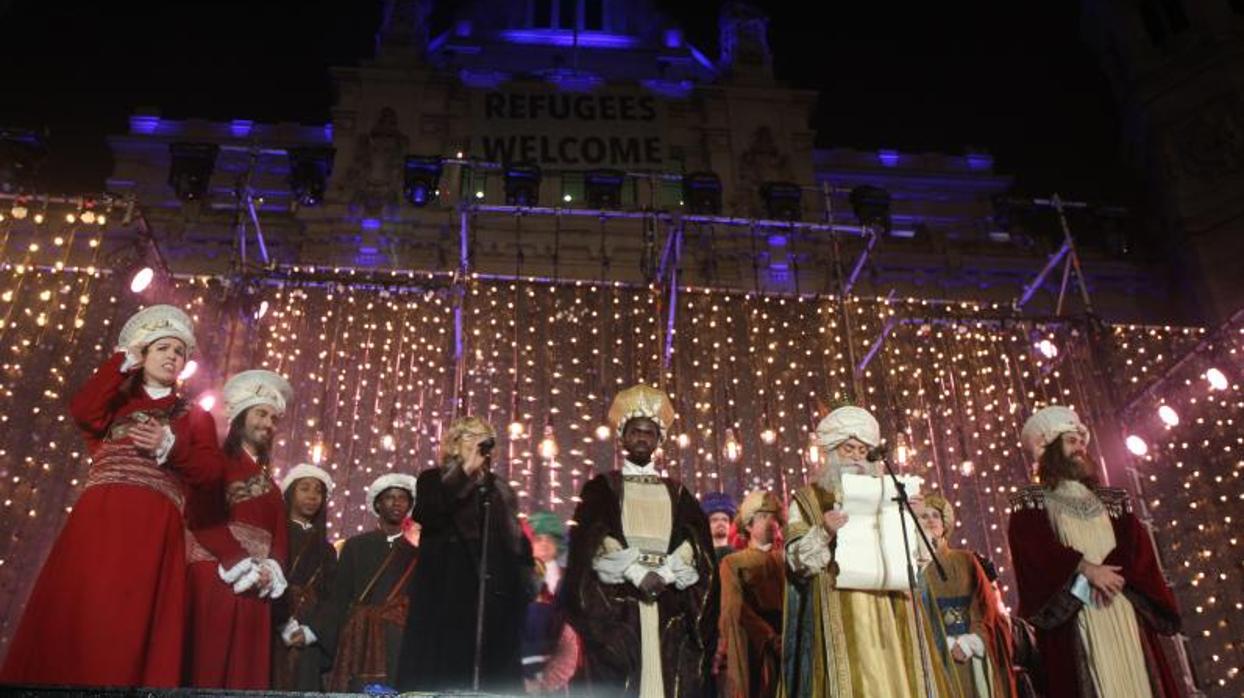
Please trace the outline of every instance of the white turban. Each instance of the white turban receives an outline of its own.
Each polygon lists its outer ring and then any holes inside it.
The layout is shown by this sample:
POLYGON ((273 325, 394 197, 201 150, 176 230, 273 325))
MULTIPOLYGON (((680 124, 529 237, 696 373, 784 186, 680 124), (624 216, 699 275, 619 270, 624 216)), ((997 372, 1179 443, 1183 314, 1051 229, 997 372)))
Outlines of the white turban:
POLYGON ((1046 447, 1067 433, 1077 433, 1087 442, 1090 437, 1089 431, 1072 409, 1066 406, 1056 405, 1040 409, 1028 419, 1021 432, 1021 442, 1034 460, 1038 460, 1046 447))
POLYGON ((372 513, 376 515, 376 500, 385 490, 396 487, 407 490, 412 498, 412 509, 416 488, 416 478, 410 475, 398 473, 390 473, 381 476, 374 480, 369 487, 367 492, 368 508, 372 513))
POLYGON ((259 369, 243 371, 228 380, 222 391, 226 405, 227 417, 229 424, 245 410, 256 405, 263 404, 271 406, 278 414, 283 415, 288 404, 293 398, 292 388, 286 379, 271 371, 259 369))
POLYGON ((845 406, 831 412, 821 420, 816 429, 816 438, 819 445, 831 451, 849 439, 854 438, 872 449, 880 445, 880 426, 871 413, 861 407, 845 406))
POLYGON ((193 333, 193 323, 189 316, 179 308, 169 305, 155 305, 144 309, 135 314, 123 325, 118 338, 118 348, 132 351, 136 354, 157 340, 169 337, 176 338, 185 344, 187 357, 193 354, 198 346, 193 333))
POLYGON ((292 468, 282 479, 280 486, 283 495, 298 479, 313 478, 324 484, 325 488, 325 496, 330 495, 334 487, 333 479, 325 470, 312 464, 303 463, 292 468))

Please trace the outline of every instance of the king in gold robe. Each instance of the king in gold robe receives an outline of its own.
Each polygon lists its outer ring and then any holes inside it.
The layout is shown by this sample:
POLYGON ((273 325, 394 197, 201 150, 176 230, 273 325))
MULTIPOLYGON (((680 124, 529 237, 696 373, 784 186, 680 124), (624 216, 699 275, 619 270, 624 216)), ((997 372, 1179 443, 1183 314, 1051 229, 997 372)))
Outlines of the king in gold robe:
POLYGON ((845 406, 831 413, 817 426, 817 442, 828 452, 826 465, 816 482, 797 490, 788 508, 784 535, 788 568, 782 649, 783 681, 781 695, 793 698, 918 698, 925 695, 921 655, 921 639, 908 592, 838 589, 838 573, 836 533, 845 523, 845 514, 834 507, 841 499, 841 474, 845 472, 872 473, 872 469, 864 463, 867 452, 880 442, 878 422, 864 409, 845 406))

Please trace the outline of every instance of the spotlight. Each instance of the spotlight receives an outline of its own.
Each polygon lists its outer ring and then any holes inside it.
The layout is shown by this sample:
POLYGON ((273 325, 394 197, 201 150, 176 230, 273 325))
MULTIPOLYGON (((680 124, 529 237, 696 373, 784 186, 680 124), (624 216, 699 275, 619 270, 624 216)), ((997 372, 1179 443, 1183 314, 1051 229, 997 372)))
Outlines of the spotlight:
POLYGON ((219 149, 216 144, 206 143, 174 143, 169 146, 171 162, 168 184, 172 187, 178 198, 185 202, 203 198, 207 193, 219 149))
POLYGON ((885 189, 869 185, 861 185, 852 189, 849 196, 850 204, 857 219, 862 226, 870 228, 878 228, 885 231, 890 230, 890 195, 885 189))
POLYGON ((254 316, 256 320, 262 319, 266 315, 269 310, 270 306, 269 302, 266 300, 262 300, 259 304, 254 316))
POLYGON ((210 393, 202 395, 198 401, 199 406, 205 411, 210 412, 215 407, 217 399, 215 395, 210 393))
POLYGON ((404 189, 406 197, 410 203, 416 207, 423 207, 436 200, 438 193, 443 164, 439 157, 410 155, 406 157, 404 168, 404 189))
POLYGON ((1058 354, 1058 348, 1054 343, 1047 339, 1043 339, 1037 343, 1036 347, 1046 359, 1054 359, 1058 354))
POLYGON ((190 359, 192 360, 187 361, 183 369, 178 377, 179 382, 187 380, 197 372, 199 366, 196 360, 190 359))
POLYGON ((617 209, 621 207, 621 188, 626 176, 622 171, 614 169, 600 169, 589 171, 584 174, 584 179, 587 203, 590 209, 617 209))
POLYGON ((541 180, 541 169, 533 163, 516 163, 505 166, 504 177, 504 184, 506 203, 510 205, 521 206, 532 206, 538 203, 539 197, 539 187, 541 180))
POLYGON ((595 432, 597 439, 603 441, 608 440, 611 435, 612 431, 608 425, 602 424, 596 428, 595 432))
POLYGON ((1141 437, 1134 435, 1129 435, 1125 440, 1126 446, 1131 453, 1139 457, 1146 455, 1148 451, 1148 447, 1146 443, 1141 437))
POLYGON ((13 206, 10 208, 10 213, 15 220, 23 220, 28 216, 29 210, 24 199, 15 199, 13 206))
POLYGON ((1180 422, 1180 418, 1174 409, 1168 405, 1161 405, 1158 410, 1158 415, 1162 422, 1169 427, 1177 426, 1180 422))
POLYGON ((90 209, 88 208, 83 210, 79 217, 82 223, 90 225, 96 222, 96 214, 90 209))
POLYGON ((1224 374, 1217 368, 1211 368, 1206 371, 1205 377, 1210 384, 1212 389, 1217 390, 1225 390, 1228 386, 1228 381, 1224 374))
POLYGON ((763 201, 769 220, 798 221, 802 216, 802 206, 801 201, 802 191, 798 184, 787 182, 765 182, 760 189, 760 195, 763 201))
POLYGON ((714 215, 722 213, 722 185, 719 177, 714 172, 697 172, 684 175, 682 182, 683 203, 689 211, 694 214, 714 215))
POLYGON ((149 287, 153 280, 155 273, 153 268, 144 266, 134 273, 130 282, 130 289, 133 293, 137 294, 141 293, 149 287))
POLYGON ((328 179, 331 174, 335 151, 331 148, 318 147, 316 148, 291 148, 288 152, 290 166, 289 175, 289 184, 292 195, 300 206, 316 206, 323 200, 328 179))

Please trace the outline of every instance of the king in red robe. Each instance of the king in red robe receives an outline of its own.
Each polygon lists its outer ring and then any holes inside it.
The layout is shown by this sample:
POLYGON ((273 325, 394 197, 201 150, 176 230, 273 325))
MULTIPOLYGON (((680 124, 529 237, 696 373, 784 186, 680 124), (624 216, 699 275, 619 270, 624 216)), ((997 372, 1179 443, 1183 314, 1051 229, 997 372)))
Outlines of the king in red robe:
POLYGON ((1071 698, 1165 698, 1184 695, 1163 653, 1158 636, 1177 634, 1181 622, 1175 599, 1161 571, 1149 533, 1134 513, 1125 490, 1096 486, 1095 471, 1087 456, 1088 431, 1070 409, 1057 406, 1041 410, 1026 423, 1021 440, 1039 464, 1040 485, 1025 487, 1012 497, 1008 534, 1019 593, 1019 615, 1035 625, 1044 670, 1047 695, 1071 698))
POLYGON ((281 596, 287 586, 282 565, 287 558, 287 532, 284 500, 268 470, 268 455, 277 422, 293 394, 287 380, 268 370, 245 371, 230 379, 223 390, 231 426, 223 449, 227 460, 220 488, 200 491, 188 506, 190 610, 187 684, 195 687, 252 690, 269 689, 271 682, 272 601, 281 596))
POLYGON ((195 345, 190 318, 172 306, 152 306, 134 316, 122 329, 117 352, 96 371, 71 400, 69 411, 85 439, 92 459, 85 486, 39 575, 8 653, 0 682, 71 685, 176 687, 181 679, 186 594, 183 507, 188 485, 204 484, 218 478, 221 464, 212 416, 178 396, 173 387, 195 345))

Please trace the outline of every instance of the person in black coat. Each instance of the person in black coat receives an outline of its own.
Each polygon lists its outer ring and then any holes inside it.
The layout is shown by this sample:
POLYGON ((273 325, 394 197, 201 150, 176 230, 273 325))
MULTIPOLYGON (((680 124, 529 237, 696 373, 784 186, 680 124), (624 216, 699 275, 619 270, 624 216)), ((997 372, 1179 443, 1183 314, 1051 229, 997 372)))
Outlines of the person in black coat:
POLYGON ((411 603, 399 660, 398 688, 403 691, 472 690, 475 664, 479 571, 485 512, 488 518, 487 582, 479 689, 495 692, 522 693, 521 633, 528 603, 537 589, 531 548, 517 517, 517 500, 511 488, 490 470, 490 454, 496 439, 493 428, 478 418, 468 417, 453 422, 442 441, 442 466, 422 472, 418 479, 414 520, 422 526, 420 563, 410 584, 411 603))

